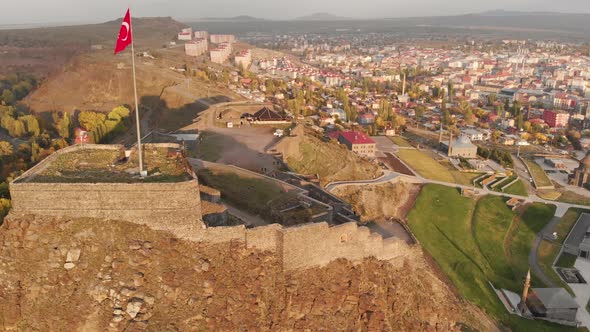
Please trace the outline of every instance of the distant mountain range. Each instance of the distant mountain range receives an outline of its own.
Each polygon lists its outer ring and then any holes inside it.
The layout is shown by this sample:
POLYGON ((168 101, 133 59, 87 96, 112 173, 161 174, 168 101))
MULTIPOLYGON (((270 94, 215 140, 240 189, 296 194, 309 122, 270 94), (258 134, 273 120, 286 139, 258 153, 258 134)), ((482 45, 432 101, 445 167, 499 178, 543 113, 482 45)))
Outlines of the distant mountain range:
POLYGON ((339 16, 328 13, 322 12, 324 13, 315 13, 310 15, 304 16, 299 17, 293 20, 300 21, 339 21, 354 20, 354 18, 351 18, 339 16))
POLYGON ((423 20, 452 19, 458 24, 462 23, 461 18, 473 17, 484 18, 517 18, 524 19, 528 17, 532 17, 536 18, 543 17, 547 18, 551 17, 560 18, 575 18, 586 17, 590 18, 590 13, 570 13, 548 12, 527 12, 499 10, 493 10, 477 13, 442 16, 406 17, 361 18, 348 17, 340 16, 325 12, 314 13, 309 15, 301 16, 294 19, 268 19, 255 17, 246 15, 242 15, 233 17, 208 17, 191 19, 187 18, 180 20, 187 22, 210 21, 248 22, 263 21, 352 21, 356 20, 367 21, 392 20, 423 20))

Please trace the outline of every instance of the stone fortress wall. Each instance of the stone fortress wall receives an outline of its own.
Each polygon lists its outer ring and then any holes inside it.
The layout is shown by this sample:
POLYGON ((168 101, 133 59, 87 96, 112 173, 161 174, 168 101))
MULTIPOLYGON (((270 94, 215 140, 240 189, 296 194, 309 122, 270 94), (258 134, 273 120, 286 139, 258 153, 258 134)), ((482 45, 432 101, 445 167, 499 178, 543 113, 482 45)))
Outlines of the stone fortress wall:
POLYGON ((248 229, 244 226, 212 227, 207 228, 202 221, 199 185, 196 176, 189 181, 173 183, 39 183, 26 182, 29 177, 42 170, 61 153, 73 152, 80 149, 111 147, 113 146, 79 145, 61 150, 50 156, 10 184, 13 208, 10 214, 15 215, 25 215, 29 214, 70 218, 97 218, 115 220, 122 220, 145 225, 157 230, 168 231, 177 237, 193 241, 219 243, 237 241, 244 243, 246 247, 272 251, 281 258, 284 270, 292 270, 325 265, 336 259, 341 258, 357 261, 367 257, 375 257, 382 260, 387 260, 406 255, 410 248, 404 241, 396 239, 386 239, 364 227, 359 227, 354 221, 331 227, 325 222, 312 223, 293 227, 286 227, 276 224, 248 229))
MULTIPOLYGON (((9 186, 12 200, 12 212, 19 214, 31 214, 64 217, 96 218, 128 221, 149 226, 154 229, 168 231, 181 238, 192 238, 196 232, 204 228, 201 216, 201 206, 198 181, 195 176, 189 181, 170 183, 35 183, 30 180, 63 154, 72 153, 80 150, 97 149, 118 150, 123 146, 83 144, 73 146, 57 151, 13 181, 9 186)), ((159 147, 178 147, 178 145, 164 145, 159 147)))

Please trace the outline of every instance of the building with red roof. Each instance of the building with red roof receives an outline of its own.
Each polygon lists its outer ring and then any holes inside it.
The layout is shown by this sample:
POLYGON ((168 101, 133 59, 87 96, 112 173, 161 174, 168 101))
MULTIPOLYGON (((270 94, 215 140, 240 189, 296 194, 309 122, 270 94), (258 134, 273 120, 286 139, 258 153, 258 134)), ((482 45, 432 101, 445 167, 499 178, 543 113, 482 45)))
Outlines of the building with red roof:
POLYGON ((349 131, 347 132, 340 132, 338 137, 338 141, 342 144, 346 145, 348 149, 360 155, 370 157, 374 157, 376 149, 376 143, 369 136, 364 133, 356 131, 349 131))

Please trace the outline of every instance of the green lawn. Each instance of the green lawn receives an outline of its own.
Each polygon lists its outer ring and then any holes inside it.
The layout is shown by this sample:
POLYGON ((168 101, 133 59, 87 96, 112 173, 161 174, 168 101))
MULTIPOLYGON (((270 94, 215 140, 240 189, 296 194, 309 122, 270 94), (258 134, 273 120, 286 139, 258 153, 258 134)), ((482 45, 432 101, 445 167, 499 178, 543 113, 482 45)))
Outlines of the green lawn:
POLYGON ((195 157, 204 160, 213 162, 221 158, 221 154, 223 149, 222 136, 209 132, 203 132, 200 138, 200 142, 197 143, 195 157))
POLYGON ((525 162, 535 182, 538 187, 552 186, 553 185, 551 181, 544 171, 535 161, 526 159, 523 159, 525 162))
POLYGON ((574 265, 577 258, 577 256, 563 252, 560 256, 556 263, 556 266, 561 267, 568 268, 572 268, 574 265))
MULTIPOLYGON (((454 284, 463 297, 482 308, 485 312, 514 331, 575 331, 575 329, 542 322, 523 319, 508 313, 489 285, 488 280, 498 286, 520 291, 522 280, 526 272, 528 255, 536 231, 545 225, 552 215, 554 207, 542 205, 530 205, 521 217, 509 209, 501 197, 484 197, 478 202, 461 196, 455 188, 429 184, 424 187, 408 217, 410 228, 425 249, 433 258, 454 284)), ((534 277, 533 286, 543 286, 534 277)))
POLYGON ((270 212, 268 203, 273 200, 288 194, 285 193, 281 187, 272 181, 254 177, 241 176, 233 172, 217 169, 203 169, 198 171, 198 177, 201 182, 206 185, 214 188, 220 190, 222 197, 235 206, 250 213, 268 217, 270 212))
POLYGON ((555 284, 564 288, 571 294, 573 295, 573 291, 571 289, 558 275, 552 267, 554 261, 559 252, 561 247, 559 244, 545 240, 543 240, 540 245, 537 253, 539 261, 539 265, 547 277, 551 279, 555 284))
POLYGON ((534 203, 529 205, 519 220, 510 245, 510 254, 513 265, 520 275, 524 275, 528 267, 528 257, 531 250, 533 240, 536 236, 546 225, 554 215, 556 207, 553 205, 547 205, 540 203, 534 203))
POLYGON ((564 191, 558 199, 558 201, 574 204, 585 205, 590 205, 590 197, 584 196, 571 191, 564 191))
POLYGON ((556 226, 554 230, 557 234, 558 240, 562 244, 573 227, 575 223, 583 212, 590 213, 590 210, 581 209, 575 208, 570 208, 560 220, 560 221, 556 226))
POLYGON ((472 185, 472 180, 481 175, 481 173, 470 173, 460 172, 447 162, 438 162, 426 153, 422 151, 413 149, 402 149, 397 152, 397 156, 422 176, 426 178, 438 181, 461 184, 462 185, 472 185))
POLYGON ((393 136, 395 137, 390 137, 390 140, 395 144, 398 146, 403 147, 412 147, 412 145, 404 138, 400 136, 393 136))
MULTIPOLYGON (((503 192, 508 194, 528 197, 528 193, 526 187, 526 185, 521 181, 523 180, 519 180, 504 190, 503 192)), ((505 185, 508 183, 504 184, 505 185)))

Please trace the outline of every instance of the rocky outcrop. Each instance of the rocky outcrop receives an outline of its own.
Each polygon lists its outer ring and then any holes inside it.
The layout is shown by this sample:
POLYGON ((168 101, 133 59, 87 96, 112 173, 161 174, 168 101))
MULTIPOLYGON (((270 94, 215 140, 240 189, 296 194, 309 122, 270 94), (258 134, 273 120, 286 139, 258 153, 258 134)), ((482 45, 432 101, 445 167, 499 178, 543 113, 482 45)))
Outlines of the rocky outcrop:
POLYGON ((352 185, 339 187, 334 189, 333 193, 351 204, 355 212, 362 216, 362 220, 367 221, 376 220, 384 218, 392 218, 404 219, 411 208, 420 190, 421 186, 402 182, 398 183, 388 183, 376 185, 368 185, 356 186, 352 185))
POLYGON ((492 323, 459 298, 440 280, 435 276, 417 248, 412 257, 386 262, 370 258, 354 264, 341 258, 322 267, 284 272, 276 255, 271 252, 247 248, 245 244, 235 241, 216 244, 191 242, 177 239, 166 232, 131 223, 92 219, 55 219, 40 217, 11 215, 0 228, 0 330, 87 331, 244 330, 399 330, 458 331, 465 326, 486 331, 492 323))

